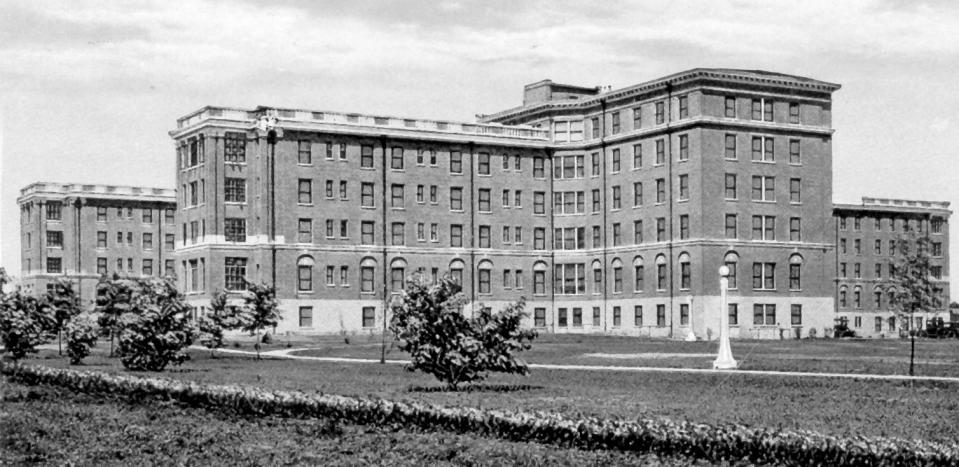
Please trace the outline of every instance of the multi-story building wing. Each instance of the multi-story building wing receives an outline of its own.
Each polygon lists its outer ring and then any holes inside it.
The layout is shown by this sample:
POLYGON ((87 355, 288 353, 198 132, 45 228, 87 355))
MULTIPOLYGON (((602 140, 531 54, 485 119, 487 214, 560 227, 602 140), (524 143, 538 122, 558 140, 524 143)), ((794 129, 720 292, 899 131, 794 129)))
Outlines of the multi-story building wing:
POLYGON ((847 321, 849 327, 859 335, 875 337, 896 336, 902 331, 915 327, 922 328, 926 320, 935 315, 949 320, 947 307, 949 303, 948 220, 951 213, 948 202, 902 200, 864 197, 861 204, 836 204, 834 208, 835 218, 835 242, 837 247, 835 316, 847 321), (912 230, 918 235, 927 237, 930 241, 931 266, 928 272, 936 283, 941 307, 912 315, 913 324, 899 318, 892 298, 895 285, 891 277, 891 266, 896 260, 896 243, 907 237, 907 230, 912 230))
POLYGON ((732 267, 729 308, 736 336, 806 335, 810 328, 832 327, 835 261, 831 193, 831 94, 840 86, 806 78, 758 71, 696 69, 615 91, 539 82, 526 87, 523 106, 480 118, 485 123, 473 124, 261 107, 253 110, 207 107, 181 118, 172 134, 178 149, 178 258, 183 286, 198 307, 217 289, 239 290, 244 279, 276 283, 286 316, 280 331, 330 331, 380 328, 384 303, 415 269, 430 275, 453 271, 474 301, 493 306, 526 295, 532 325, 556 332, 600 332, 675 337, 716 334, 719 321, 718 269, 723 263, 732 267))
POLYGON ((832 207, 831 94, 840 86, 806 78, 758 71, 696 69, 623 89, 606 91, 541 82, 526 86, 523 106, 483 117, 483 121, 529 125, 550 130, 555 167, 554 198, 568 191, 582 191, 588 199, 586 210, 570 215, 554 206, 556 228, 585 226, 589 240, 573 250, 555 248, 557 286, 560 271, 575 271, 577 288, 567 287, 556 297, 553 321, 558 329, 591 328, 620 333, 681 337, 691 330, 698 336, 716 335, 719 321, 718 268, 724 264, 731 268, 729 310, 734 337, 774 337, 784 333, 806 335, 810 328, 832 327, 833 264, 832 207), (557 167, 574 160, 572 177, 557 167), (581 266, 589 277, 587 286, 579 287, 581 266), (575 318, 579 313, 591 313, 593 320, 575 318), (582 175, 578 172, 580 159, 586 167, 582 175))
POLYGON ((21 285, 27 291, 42 295, 56 278, 65 278, 79 285, 77 289, 82 303, 89 308, 94 300, 96 283, 102 275, 139 276, 157 276, 173 272, 174 226, 175 197, 172 189, 104 185, 37 182, 23 188, 17 201, 21 211, 21 285))

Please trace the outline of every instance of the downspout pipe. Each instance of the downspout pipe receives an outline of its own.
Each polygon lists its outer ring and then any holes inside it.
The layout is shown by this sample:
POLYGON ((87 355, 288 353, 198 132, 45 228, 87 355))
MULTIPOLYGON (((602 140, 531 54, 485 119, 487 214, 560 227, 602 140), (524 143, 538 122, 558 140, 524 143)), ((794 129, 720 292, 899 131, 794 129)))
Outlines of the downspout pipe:
POLYGON ((271 282, 275 292, 276 285, 276 214, 275 191, 275 146, 277 142, 277 131, 270 129, 267 135, 267 142, 269 146, 269 157, 268 162, 269 166, 270 188, 270 235, 271 257, 271 282))
POLYGON ((381 339, 381 356, 380 363, 385 365, 386 345, 386 337, 388 332, 387 317, 389 297, 388 285, 388 270, 389 266, 387 263, 388 256, 387 245, 387 200, 386 196, 387 188, 387 168, 386 170, 387 159, 388 139, 386 135, 380 135, 381 153, 381 208, 382 256, 382 272, 383 312, 383 325, 381 339))
POLYGON ((608 327, 609 318, 608 301, 609 286, 608 281, 609 272, 608 255, 608 211, 607 207, 608 185, 607 159, 606 152, 607 148, 606 139, 607 135, 606 128, 607 103, 606 99, 600 99, 601 110, 600 123, 600 147, 601 163, 600 167, 601 171, 602 189, 601 196, 602 202, 601 206, 602 210, 602 247, 601 254, 602 258, 603 290, 602 299, 604 320, 604 332, 608 327))
POLYGON ((674 202, 673 169, 672 136, 671 124, 672 122, 672 114, 671 112, 673 87, 671 82, 667 82, 665 86, 667 94, 665 110, 666 116, 666 151, 668 174, 667 182, 668 196, 668 241, 667 245, 668 255, 669 283, 669 294, 670 338, 675 338, 675 333, 674 317, 675 309, 675 279, 674 244, 674 202))

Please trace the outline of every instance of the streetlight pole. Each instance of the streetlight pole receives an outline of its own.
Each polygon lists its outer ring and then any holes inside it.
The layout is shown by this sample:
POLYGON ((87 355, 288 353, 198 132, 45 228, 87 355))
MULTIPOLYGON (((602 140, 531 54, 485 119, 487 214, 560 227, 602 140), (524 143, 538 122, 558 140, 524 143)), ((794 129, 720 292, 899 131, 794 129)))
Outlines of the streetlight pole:
POLYGON ((739 366, 732 354, 729 338, 729 321, 727 298, 729 268, 725 264, 719 268, 720 280, 720 334, 719 338, 720 342, 719 351, 716 359, 713 363, 713 369, 735 369, 739 366))

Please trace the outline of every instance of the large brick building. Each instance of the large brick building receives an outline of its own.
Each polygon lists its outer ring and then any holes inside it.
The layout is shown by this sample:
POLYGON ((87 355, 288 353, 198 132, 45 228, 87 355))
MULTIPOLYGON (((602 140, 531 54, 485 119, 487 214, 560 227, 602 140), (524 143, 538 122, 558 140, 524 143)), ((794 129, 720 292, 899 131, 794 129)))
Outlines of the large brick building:
POLYGON ((57 276, 79 283, 78 295, 85 305, 92 305, 95 298, 95 287, 101 275, 117 273, 126 276, 157 276, 173 271, 175 195, 172 189, 104 185, 37 182, 23 188, 17 201, 21 212, 21 286, 28 292, 42 294, 57 276))

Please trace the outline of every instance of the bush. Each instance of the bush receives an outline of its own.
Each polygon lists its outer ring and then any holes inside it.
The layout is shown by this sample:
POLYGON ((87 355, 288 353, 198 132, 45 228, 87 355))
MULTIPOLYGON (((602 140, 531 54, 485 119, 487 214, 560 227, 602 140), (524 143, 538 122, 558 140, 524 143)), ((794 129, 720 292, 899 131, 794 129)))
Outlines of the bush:
POLYGON ((82 315, 69 321, 65 328, 66 339, 67 343, 67 353, 70 358, 71 364, 75 365, 80 363, 82 359, 89 355, 97 343, 98 335, 98 330, 96 325, 92 319, 82 315))
POLYGON ((13 359, 18 360, 23 358, 29 353, 37 353, 36 346, 52 341, 55 336, 56 323, 53 310, 45 300, 35 298, 18 291, 7 295, 3 295, 0 301, 0 339, 6 351, 10 353, 13 359))
POLYGON ((200 317, 197 322, 199 329, 199 342, 212 351, 210 357, 214 356, 214 350, 223 346, 224 331, 239 329, 244 325, 244 317, 241 307, 227 306, 227 294, 221 291, 215 294, 210 303, 210 312, 200 317))
POLYGON ((467 301, 458 284, 449 276, 443 277, 437 285, 431 287, 417 274, 410 279, 408 286, 391 305, 392 316, 390 329, 399 341, 398 347, 411 355, 411 364, 406 367, 410 371, 422 371, 432 375, 455 391, 459 384, 484 379, 489 371, 527 375, 529 371, 526 363, 517 359, 513 353, 530 348, 530 343, 536 336, 535 331, 522 329, 524 298, 495 314, 485 307, 472 319, 464 316, 462 310, 467 301))
POLYGON ((118 344, 118 353, 122 363, 127 369, 145 371, 161 371, 171 364, 179 364, 188 359, 188 355, 182 351, 195 340, 197 332, 191 321, 183 296, 177 291, 171 279, 150 278, 122 281, 129 292, 121 295, 127 299, 128 303, 111 303, 111 307, 128 310, 120 314, 117 325, 119 329, 118 344))

